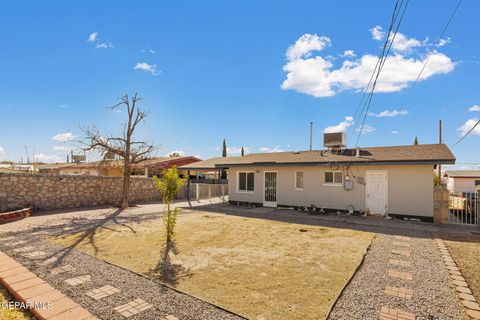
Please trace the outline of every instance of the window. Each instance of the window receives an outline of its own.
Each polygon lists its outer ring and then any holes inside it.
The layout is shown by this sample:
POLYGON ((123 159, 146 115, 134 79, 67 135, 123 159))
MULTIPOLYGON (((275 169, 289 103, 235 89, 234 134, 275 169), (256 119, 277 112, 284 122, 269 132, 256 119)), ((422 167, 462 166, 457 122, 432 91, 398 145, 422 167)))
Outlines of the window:
POLYGON ((238 175, 238 191, 254 191, 254 173, 252 172, 239 172, 238 175))
POLYGON ((475 180, 475 186, 480 186, 480 180, 475 180))
POLYGON ((336 185, 342 185, 343 181, 343 173, 340 171, 337 171, 333 172, 325 172, 325 184, 336 185))
POLYGON ((295 172, 295 189, 303 189, 303 172, 295 172))

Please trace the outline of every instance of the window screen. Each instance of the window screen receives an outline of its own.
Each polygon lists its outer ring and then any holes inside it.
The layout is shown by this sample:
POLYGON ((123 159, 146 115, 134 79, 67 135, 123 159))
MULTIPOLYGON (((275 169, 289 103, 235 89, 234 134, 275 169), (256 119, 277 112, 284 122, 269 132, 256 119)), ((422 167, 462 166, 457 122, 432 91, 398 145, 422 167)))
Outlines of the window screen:
POLYGON ((295 188, 302 189, 303 189, 303 172, 296 172, 295 187, 295 188))

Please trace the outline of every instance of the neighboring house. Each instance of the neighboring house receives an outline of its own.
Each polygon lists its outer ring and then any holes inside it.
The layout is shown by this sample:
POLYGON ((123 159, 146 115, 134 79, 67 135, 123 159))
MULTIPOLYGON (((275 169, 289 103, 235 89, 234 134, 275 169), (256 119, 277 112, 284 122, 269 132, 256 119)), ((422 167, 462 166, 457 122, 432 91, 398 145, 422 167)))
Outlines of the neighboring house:
MULTIPOLYGON (((38 170, 42 173, 51 173, 73 175, 111 176, 123 176, 123 160, 104 160, 102 161, 74 163, 62 163, 41 165, 38 170)), ((200 161, 198 158, 191 156, 186 156, 182 157, 162 157, 150 159, 140 163, 132 165, 132 174, 149 176, 156 175, 160 175, 162 170, 175 166, 179 167, 180 166, 200 161)), ((185 172, 179 172, 182 174, 185 172)))
POLYGON ((419 145, 363 148, 359 149, 344 149, 250 154, 240 157, 231 157, 215 158, 180 167, 183 169, 196 170, 228 169, 229 202, 235 204, 247 204, 272 207, 304 207, 313 205, 324 210, 365 212, 370 215, 406 217, 413 217, 428 221, 433 220, 433 185, 434 167, 438 164, 455 164, 455 158, 447 146, 443 144, 419 145))
POLYGON ((480 170, 447 170, 444 175, 447 179, 447 188, 452 192, 475 192, 476 187, 480 187, 480 170))

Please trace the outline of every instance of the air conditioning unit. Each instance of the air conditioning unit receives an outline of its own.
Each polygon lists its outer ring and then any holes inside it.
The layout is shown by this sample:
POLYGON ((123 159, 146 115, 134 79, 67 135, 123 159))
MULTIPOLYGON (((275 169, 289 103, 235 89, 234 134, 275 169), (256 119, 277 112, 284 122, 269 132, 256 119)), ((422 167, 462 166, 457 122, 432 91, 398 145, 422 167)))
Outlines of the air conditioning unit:
POLYGON ((328 148, 341 148, 346 147, 346 136, 345 132, 337 132, 333 133, 324 133, 324 146, 328 148))

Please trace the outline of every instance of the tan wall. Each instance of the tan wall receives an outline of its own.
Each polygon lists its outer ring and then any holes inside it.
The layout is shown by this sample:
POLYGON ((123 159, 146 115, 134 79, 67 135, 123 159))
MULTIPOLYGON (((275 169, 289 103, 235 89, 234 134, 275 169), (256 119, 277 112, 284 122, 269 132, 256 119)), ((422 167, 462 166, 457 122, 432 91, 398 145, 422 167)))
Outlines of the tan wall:
POLYGON ((458 177, 452 178, 450 177, 448 180, 448 189, 453 192, 474 192, 476 187, 475 184, 475 180, 480 180, 480 178, 462 178, 458 177))
MULTIPOLYGON (((229 200, 262 203, 263 199, 263 175, 265 171, 277 171, 277 205, 307 206, 312 204, 321 207, 336 209, 345 209, 352 204, 356 210, 365 210, 365 185, 357 183, 356 178, 360 177, 366 180, 366 170, 386 170, 388 174, 388 212, 394 214, 400 214, 433 217, 433 165, 391 165, 389 166, 361 166, 351 167, 347 174, 355 180, 353 190, 346 190, 341 186, 330 186, 324 185, 324 171, 332 171, 327 168, 310 166, 306 167, 295 166, 283 167, 258 167, 255 171, 255 192, 251 193, 237 191, 237 171, 253 171, 247 167, 243 168, 229 168, 229 200), (304 190, 294 190, 295 171, 304 171, 304 190)), ((339 169, 346 174, 345 167, 339 169)))

